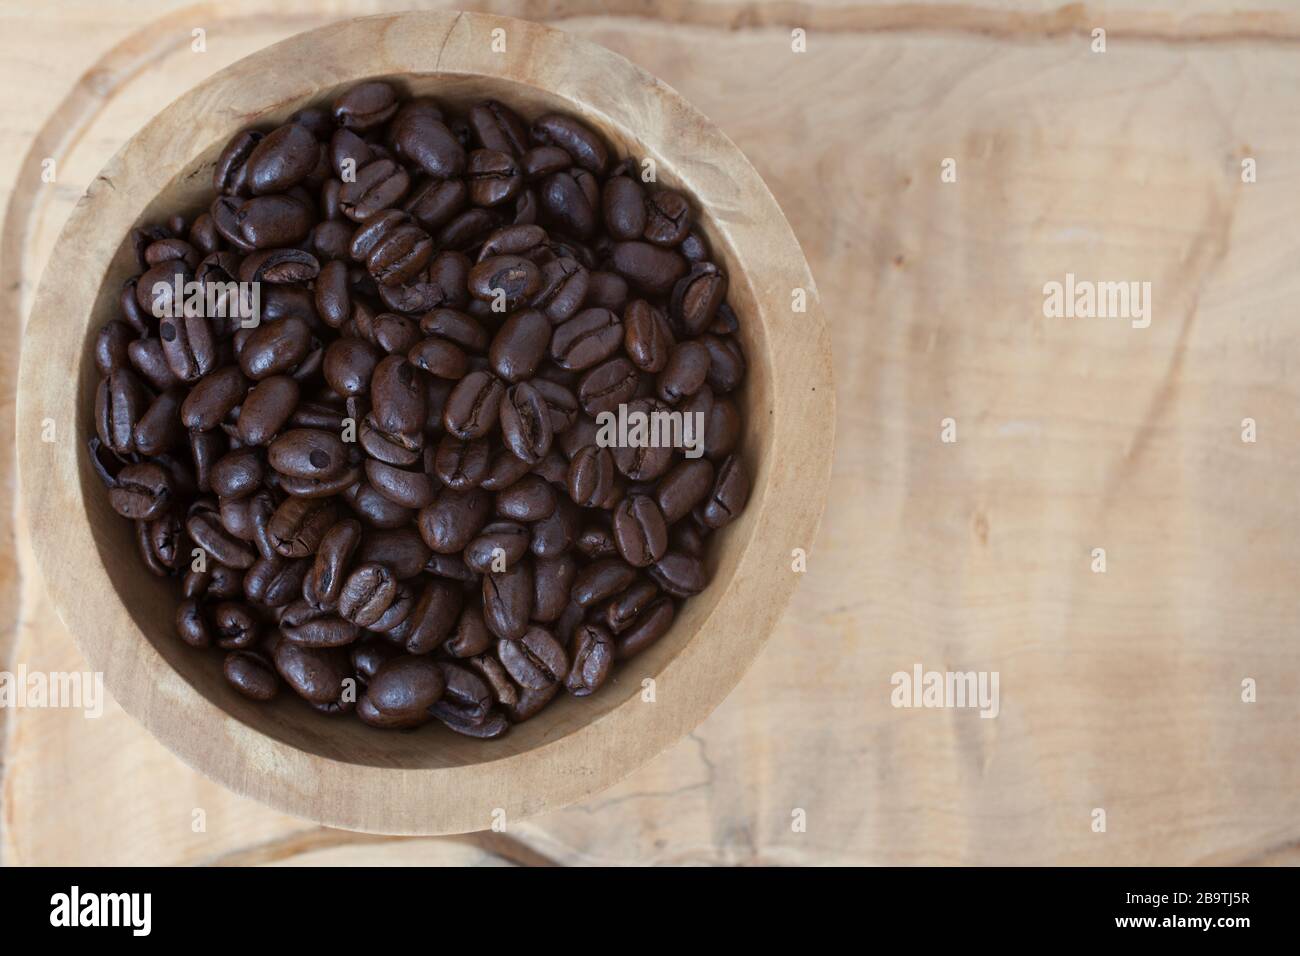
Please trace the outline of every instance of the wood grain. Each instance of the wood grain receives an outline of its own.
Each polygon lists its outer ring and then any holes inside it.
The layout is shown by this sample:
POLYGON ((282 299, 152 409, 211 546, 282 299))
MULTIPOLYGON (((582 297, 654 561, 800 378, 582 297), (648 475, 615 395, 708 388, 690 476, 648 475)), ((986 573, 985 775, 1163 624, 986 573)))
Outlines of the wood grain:
MULTIPOLYGON (((1300 725, 1300 653, 1295 642, 1297 522, 1290 491, 1300 449, 1293 364, 1297 194, 1296 15, 1288 4, 1164 3, 1101 9, 1090 5, 647 5, 645 17, 595 17, 592 7, 530 8, 662 75, 740 144, 779 199, 810 259, 831 325, 839 390, 839 442, 826 521, 794 604, 753 671, 696 733, 597 799, 511 827, 511 838, 558 862, 1163 863, 1297 863, 1300 819, 1294 744, 1300 725), (1153 281, 1156 311, 1150 329, 1042 317, 1042 284, 1065 275, 1153 281), (1001 716, 891 708, 889 675, 914 665, 1001 671, 1001 716), (815 27, 807 55, 791 56, 787 33, 803 17, 815 27), (1108 53, 1087 52, 1087 24, 1105 21, 1108 53), (1242 156, 1259 158, 1259 183, 1240 183, 1242 156), (1240 703, 1240 680, 1259 680, 1259 703, 1240 703), (958 159, 958 183, 939 183, 942 158, 958 159), (1259 421, 1259 442, 1240 442, 1241 418, 1259 421), (1107 574, 1089 571, 1092 548, 1107 548, 1107 574), (943 417, 957 419, 958 443, 939 441, 943 417), (1091 832, 1093 807, 1108 810, 1108 832, 1091 832), (808 811, 808 832, 791 833, 792 809, 808 811)), ((314 829, 234 797, 193 775, 114 709, 96 723, 60 711, 11 713, 4 796, 4 852, 12 862, 466 861, 463 845, 428 839, 394 842, 314 829), (191 807, 208 809, 207 833, 190 832, 191 807)), ((27 580, 19 656, 34 668, 74 667, 78 658, 27 580)), ((113 97, 118 122, 154 114, 169 97, 145 81, 113 97)), ((213 26, 210 56, 275 40, 275 27, 224 35, 213 26)), ((180 43, 158 67, 184 89, 203 75, 180 43)), ((108 123, 81 141, 100 150, 80 166, 91 176, 114 145, 108 123)), ((45 218, 57 229, 80 188, 70 179, 45 218)))

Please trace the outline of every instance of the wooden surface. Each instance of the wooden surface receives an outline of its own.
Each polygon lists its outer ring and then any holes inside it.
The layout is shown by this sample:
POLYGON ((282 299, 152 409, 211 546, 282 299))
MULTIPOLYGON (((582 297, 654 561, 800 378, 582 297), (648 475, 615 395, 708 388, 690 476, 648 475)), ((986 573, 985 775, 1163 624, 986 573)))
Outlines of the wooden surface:
MULTIPOLYGON (((672 84, 743 148, 785 209, 813 267, 834 337, 839 443, 826 519, 791 609, 754 669, 698 731, 614 788, 582 804, 491 834, 452 839, 386 839, 312 827, 236 797, 189 771, 113 705, 98 722, 64 711, 4 711, 3 854, 7 863, 131 862, 1278 863, 1300 863, 1300 656, 1295 569, 1300 566, 1300 518, 1292 478, 1300 464, 1295 367, 1300 205, 1300 18, 1289 3, 1160 2, 1135 8, 1081 4, 613 4, 492 3, 494 11, 564 17, 563 28, 617 50, 672 84), (1042 286, 1070 272, 1087 279, 1152 281, 1155 313, 1147 330, 1114 320, 1044 318, 1042 286), (1000 672, 1000 716, 890 707, 890 675, 914 666, 1000 672), (789 30, 810 29, 808 54, 790 54, 789 30), (1108 52, 1089 52, 1089 31, 1107 27, 1108 52), (1258 159, 1259 182, 1241 183, 1241 158, 1258 159), (957 159, 958 182, 940 183, 940 162, 957 159), (1241 702, 1242 679, 1258 681, 1258 702, 1241 702), (1242 419, 1257 420, 1258 442, 1241 442, 1242 419), (1107 573, 1089 570, 1096 547, 1107 549, 1107 573), (941 442, 942 419, 956 420, 957 442, 941 442), (793 810, 807 811, 807 832, 791 832, 793 810), (193 808, 206 810, 206 832, 191 831, 193 808), (1106 833, 1092 831, 1094 808, 1107 811, 1106 833)), ((103 161, 146 116, 226 62, 322 20, 384 6, 279 4, 263 19, 226 20, 256 3, 169 14, 170 4, 52 4, 1 15, 11 95, 1 107, 7 153, 3 294, 27 294, 60 224, 103 161), (13 163, 40 134, 43 154, 65 156, 58 185, 40 188, 38 165, 13 163), (189 53, 190 28, 208 23, 208 54, 189 53), (13 212, 31 214, 31 237, 15 240, 13 212), (78 66, 108 59, 77 88, 78 66), (63 104, 57 130, 40 127, 63 104)), ((21 578, 4 658, 48 671, 78 667, 78 656, 43 602, 19 528, 16 551, 21 578)))
POLYGON ((789 546, 810 544, 825 500, 833 441, 834 407, 829 343, 811 274, 790 228, 759 176, 725 136, 669 89, 612 52, 535 22, 464 12, 428 11, 349 20, 294 37, 219 72, 158 114, 101 170, 56 243, 24 331, 17 409, 20 484, 30 538, 51 602, 116 701, 186 763, 240 793, 304 819, 348 829, 389 834, 467 833, 567 805, 608 787, 688 734, 725 698, 763 647, 800 579, 790 568, 789 546), (88 408, 100 379, 94 357, 97 331, 120 312, 121 283, 139 271, 127 236, 133 226, 211 202, 211 171, 224 145, 253 121, 272 129, 306 105, 333 102, 338 93, 374 75, 405 76, 411 96, 437 95, 445 109, 465 112, 486 98, 511 103, 527 121, 557 110, 586 121, 619 153, 654 158, 659 183, 694 196, 702 213, 698 222, 728 279, 728 301, 746 321, 738 333, 749 361, 738 403, 745 421, 740 443, 753 485, 745 511, 722 531, 709 559, 710 587, 676 613, 670 633, 611 675, 608 685, 588 701, 565 696, 497 741, 471 740, 435 724, 412 734, 378 734, 357 720, 328 722, 288 696, 260 705, 230 691, 215 656, 194 654, 173 632, 178 582, 155 577, 137 564, 133 528, 112 510, 84 449, 95 433, 88 408), (73 434, 52 442, 41 438, 51 420, 73 434), (805 290, 806 308, 791 319, 793 289, 805 290), (498 30, 509 36, 505 55, 492 50, 498 30), (68 361, 76 361, 75 388, 69 386, 68 361), (75 273, 54 267, 60 262, 78 262, 75 273), (644 699, 647 680, 655 684, 654 701, 644 699))

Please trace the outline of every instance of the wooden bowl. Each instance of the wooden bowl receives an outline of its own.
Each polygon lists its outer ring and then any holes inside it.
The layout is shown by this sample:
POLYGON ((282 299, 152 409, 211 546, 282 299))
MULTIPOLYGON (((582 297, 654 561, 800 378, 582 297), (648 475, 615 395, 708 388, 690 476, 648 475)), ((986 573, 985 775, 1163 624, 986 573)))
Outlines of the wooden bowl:
POLYGON ((98 176, 65 225, 42 280, 23 344, 18 411, 20 474, 34 547, 55 607, 116 700, 184 761, 223 784, 283 811, 332 826, 395 834, 439 834, 483 829, 581 799, 615 782, 693 729, 731 690, 762 647, 798 582, 791 550, 810 548, 827 493, 835 415, 828 341, 808 265, 776 202, 734 143, 668 87, 612 52, 540 25, 486 15, 426 12, 360 19, 301 34, 233 64, 177 100, 133 137, 98 176), (138 559, 130 525, 112 512, 85 449, 93 433, 94 339, 98 326, 115 316, 117 292, 134 267, 127 235, 133 226, 206 209, 214 160, 227 139, 242 126, 278 124, 304 105, 329 102, 339 90, 366 78, 385 78, 458 107, 484 97, 500 98, 530 118, 546 110, 565 110, 601 131, 620 154, 655 158, 661 182, 693 195, 716 257, 730 275, 730 301, 738 314, 750 372, 739 397, 746 412, 742 451, 754 477, 749 506, 711 548, 711 587, 686 604, 668 636, 619 668, 598 694, 581 700, 566 696, 495 742, 466 739, 434 725, 409 733, 378 732, 354 720, 325 719, 285 692, 270 706, 246 701, 226 686, 217 653, 196 651, 173 636, 176 581, 153 578, 138 559), (807 290, 806 312, 791 309, 795 289, 807 290), (493 40, 503 37, 507 52, 493 52, 493 40))

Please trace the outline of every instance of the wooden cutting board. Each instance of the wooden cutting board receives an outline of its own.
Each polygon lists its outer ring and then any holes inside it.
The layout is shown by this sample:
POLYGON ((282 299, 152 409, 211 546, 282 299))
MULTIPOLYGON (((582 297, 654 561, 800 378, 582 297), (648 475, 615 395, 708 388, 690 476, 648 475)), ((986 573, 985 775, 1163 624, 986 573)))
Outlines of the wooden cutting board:
MULTIPOLYGON (((482 8, 549 21, 620 52, 678 88, 738 143, 771 186, 808 253, 835 341, 839 437, 831 496, 819 540, 810 543, 806 577, 775 638, 739 688, 697 732, 616 787, 581 805, 511 826, 509 833, 421 839, 376 837, 314 827, 235 796, 188 770, 111 703, 98 720, 61 710, 0 710, 0 858, 11 864, 96 863, 1300 863, 1300 638, 1297 374, 1300 235, 1300 16, 1285 3, 1159 2, 1131 12, 1082 4, 774 4, 499 0, 482 8), (914 669, 998 673, 1000 712, 893 707, 891 677, 914 669), (1150 282, 1150 320, 1045 316, 1045 284, 1076 280, 1150 282), (792 29, 807 30, 807 52, 791 51, 792 29), (1095 27, 1106 29, 1106 52, 1093 52, 1095 27)), ((206 75, 271 42, 335 19, 411 5, 377 2, 136 3, 115 0, 0 12, 0 139, 11 162, 0 171, 8 205, 0 247, 2 474, 11 483, 14 356, 30 294, 66 214, 107 157, 152 113, 206 75), (56 160, 57 181, 41 183, 43 158, 56 160)), ((74 670, 80 656, 44 601, 19 518, 0 564, 0 669, 74 670)))

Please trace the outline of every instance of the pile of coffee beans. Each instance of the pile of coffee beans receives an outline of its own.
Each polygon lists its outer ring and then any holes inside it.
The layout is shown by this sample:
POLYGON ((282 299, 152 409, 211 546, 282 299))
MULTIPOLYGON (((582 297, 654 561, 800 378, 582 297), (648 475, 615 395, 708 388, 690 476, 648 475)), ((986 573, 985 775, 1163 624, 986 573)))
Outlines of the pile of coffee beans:
POLYGON ((225 652, 224 674, 235 690, 258 701, 275 697, 282 683, 325 715, 352 712, 376 727, 405 728, 436 720, 464 735, 489 739, 537 713, 562 691, 587 696, 609 679, 613 666, 663 637, 683 600, 707 586, 706 539, 745 507, 750 482, 736 449, 743 424, 734 395, 746 371, 726 282, 681 193, 654 186, 649 165, 615 158, 599 135, 567 115, 547 114, 529 123, 499 101, 481 102, 459 116, 427 98, 405 98, 387 82, 366 82, 272 130, 242 130, 221 151, 212 174, 216 196, 205 213, 132 231, 141 273, 124 284, 118 317, 101 328, 94 348, 100 374, 90 455, 116 513, 133 522, 142 560, 153 573, 180 579, 175 631, 186 644, 225 652), (601 438, 601 417, 671 419, 702 423, 695 447, 601 438))

